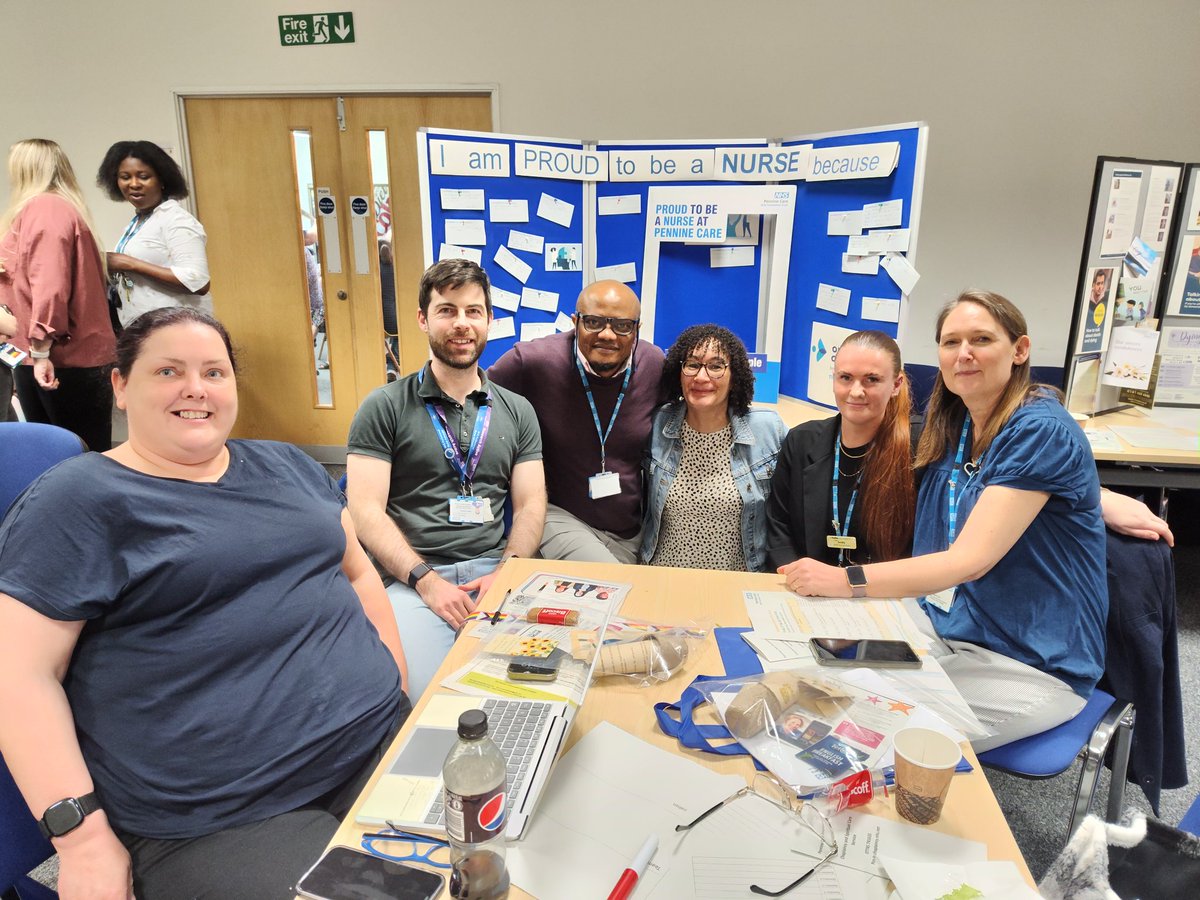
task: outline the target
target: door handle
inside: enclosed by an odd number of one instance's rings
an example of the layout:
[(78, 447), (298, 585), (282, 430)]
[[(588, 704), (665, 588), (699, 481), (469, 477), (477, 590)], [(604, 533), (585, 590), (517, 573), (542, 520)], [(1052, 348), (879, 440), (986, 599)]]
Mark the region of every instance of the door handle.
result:
[(343, 301), (347, 299), (347, 293), (343, 290), (339, 290), (336, 295), (338, 299)]

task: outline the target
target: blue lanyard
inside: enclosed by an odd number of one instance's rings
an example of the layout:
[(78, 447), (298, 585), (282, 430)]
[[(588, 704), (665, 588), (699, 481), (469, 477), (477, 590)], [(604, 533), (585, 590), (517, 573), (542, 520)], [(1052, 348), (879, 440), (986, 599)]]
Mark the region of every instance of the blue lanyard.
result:
[[(468, 451), (465, 457), (457, 440), (451, 438), (444, 410), (440, 404), (428, 401), (425, 405), (446, 458), (458, 476), (462, 493), (472, 493), (473, 476), (481, 459), (490, 424), (491, 412), (491, 392), (487, 391), (485, 403), (479, 407), (474, 424)], [(419, 384), (423, 381), (424, 370), (418, 377)]]
[(979, 466), (982, 461), (982, 454), (978, 462), (968, 462), (967, 467), (962, 466), (967, 437), (971, 424), (971, 418), (968, 411), (965, 417), (953, 468), (948, 481), (948, 544), (952, 544), (956, 538), (958, 505), (957, 488), (959, 472), (969, 468), (974, 471), (967, 471), (967, 480), (964, 484), (964, 488), (979, 470)]
[[(858, 487), (856, 483), (849, 502), (845, 522), (839, 525), (839, 499), (838, 488), (840, 465), (840, 455), (841, 441), (839, 435), (835, 443), (835, 454), (832, 484), (833, 524), (835, 535), (842, 537), (847, 537), (857, 497)], [(838, 559), (838, 566), (842, 565), (844, 560), (844, 548), (839, 548)]]
[(595, 404), (591, 385), (579, 357), (577, 346), (575, 346), (573, 355), (577, 369), (584, 387), (598, 437), (600, 441), (601, 472), (606, 472), (606, 443), (615, 422), (629, 383), (633, 367), (632, 360), (626, 369), (624, 380), (606, 429), (602, 430), (597, 408)]
[(126, 245), (137, 233), (150, 217), (149, 215), (143, 218), (136, 214), (135, 215), (117, 245), (116, 252), (123, 253)]

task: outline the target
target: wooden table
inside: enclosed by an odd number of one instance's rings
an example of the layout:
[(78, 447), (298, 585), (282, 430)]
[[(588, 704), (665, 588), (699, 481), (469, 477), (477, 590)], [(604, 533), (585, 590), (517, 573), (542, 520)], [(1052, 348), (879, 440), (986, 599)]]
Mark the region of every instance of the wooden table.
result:
[[(480, 606), (492, 611), (508, 588), (515, 588), (536, 571), (552, 572), (578, 580), (588, 579), (630, 583), (634, 586), (619, 612), (626, 616), (652, 621), (681, 624), (705, 619), (723, 626), (749, 625), (741, 593), (747, 589), (780, 590), (783, 580), (776, 575), (521, 559), (513, 558), (506, 563)], [(653, 711), (654, 702), (677, 700), (691, 679), (697, 674), (721, 674), (725, 671), (711, 633), (682, 673), (664, 684), (648, 688), (630, 687), (617, 678), (598, 682), (590, 691), (564, 747), (568, 750), (585, 732), (605, 720), (658, 747), (681, 754), (716, 771), (750, 776), (754, 770), (748, 757), (723, 757), (687, 750), (657, 729)], [(963, 750), (976, 769), (956, 776), (941, 819), (931, 829), (987, 843), (990, 860), (1012, 860), (1033, 886), (1033, 880), (986, 779), (967, 743)], [(456, 643), (433, 683), (465, 663), (476, 653), (477, 639), (463, 638)], [(330, 843), (358, 848), (365, 829), (354, 822), (355, 814), (362, 801), (362, 795)], [(891, 799), (877, 799), (864, 809), (869, 813), (892, 819), (897, 818)], [(435, 688), (431, 688), (416, 704), (414, 713), (396, 739), (396, 746), (404, 740)], [(392, 760), (388, 753), (363, 792), (365, 796)], [(511, 897), (527, 897), (526, 893), (514, 888)]]

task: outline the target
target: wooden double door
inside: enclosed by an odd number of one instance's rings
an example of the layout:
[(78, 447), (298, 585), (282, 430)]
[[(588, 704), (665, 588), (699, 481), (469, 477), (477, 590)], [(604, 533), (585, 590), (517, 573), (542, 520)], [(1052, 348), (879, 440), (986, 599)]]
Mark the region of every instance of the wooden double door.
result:
[(235, 436), (292, 441), (328, 462), (341, 460), (350, 420), (366, 394), (386, 381), (389, 369), (402, 374), (418, 369), (428, 358), (428, 345), (416, 322), (416, 292), (424, 266), (416, 142), (416, 131), (422, 126), (487, 131), (492, 127), (490, 94), (400, 94), (187, 98), (184, 107), (197, 216), (206, 228), (214, 310), (231, 332), (239, 358), (239, 416)]

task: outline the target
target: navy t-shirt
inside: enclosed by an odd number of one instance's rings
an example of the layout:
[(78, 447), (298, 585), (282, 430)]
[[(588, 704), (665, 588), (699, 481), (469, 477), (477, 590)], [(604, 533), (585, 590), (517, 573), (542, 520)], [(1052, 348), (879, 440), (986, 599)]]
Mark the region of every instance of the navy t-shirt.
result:
[(51, 619), (85, 621), (64, 682), (84, 757), (108, 816), (118, 830), (155, 838), (193, 837), (301, 807), (346, 780), (362, 766), (395, 720), (402, 694), (398, 670), (340, 567), (346, 544), (340, 517), (345, 500), (320, 466), (290, 444), (229, 440), (229, 470), (214, 484), (143, 475), (95, 452), (67, 460), (43, 475), (17, 500), (0, 527), (0, 589)]
[[(1057, 400), (1042, 395), (1017, 410), (989, 446), (974, 477), (959, 474), (957, 531), (960, 535), (983, 490), (990, 485), (1048, 493), (1050, 498), (1012, 548), (987, 574), (959, 586), (948, 614), (924, 599), (920, 601), (940, 637), (978, 644), (1062, 679), (1079, 695), (1088, 698), (1103, 671), (1108, 597), (1106, 574), (1106, 542), (1100, 507), (1100, 488), (1094, 457), (1081, 429)], [(956, 456), (952, 447), (942, 459), (925, 470), (918, 495), (913, 555), (939, 552), (948, 548), (948, 481)]]

